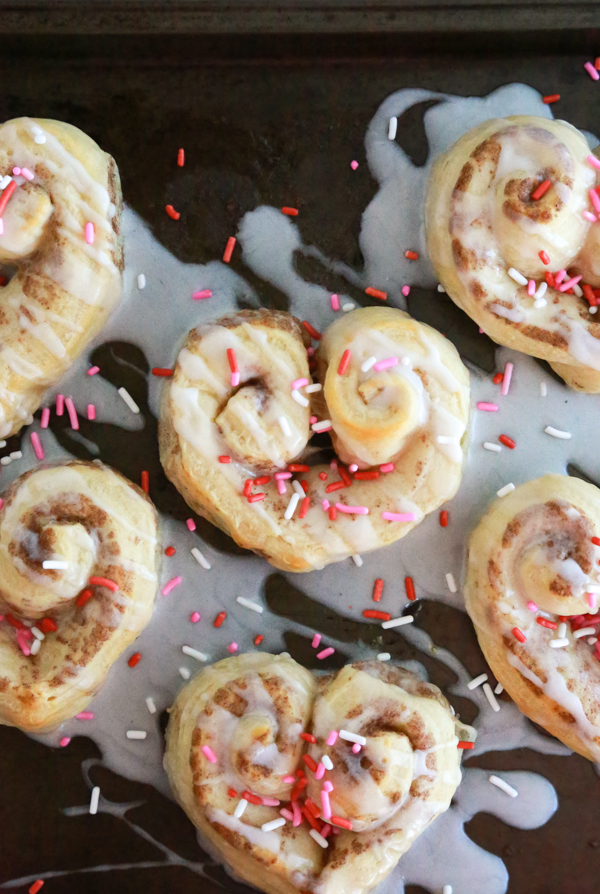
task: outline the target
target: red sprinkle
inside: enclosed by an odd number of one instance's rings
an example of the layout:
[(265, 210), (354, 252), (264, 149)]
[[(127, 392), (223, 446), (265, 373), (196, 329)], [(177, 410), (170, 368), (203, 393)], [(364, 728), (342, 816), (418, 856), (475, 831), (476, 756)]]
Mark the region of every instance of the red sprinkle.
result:
[(168, 216), (174, 220), (178, 220), (180, 217), (180, 213), (176, 211), (172, 205), (166, 205), (165, 209)]
[(231, 259), (236, 243), (236, 237), (229, 237), (226, 246), (223, 256), (223, 260), (225, 263), (229, 263)]
[(337, 518), (337, 511), (335, 507), (331, 506), (329, 507), (328, 513), (330, 521), (335, 521)]
[(252, 503), (259, 502), (265, 499), (265, 493), (261, 492), (254, 494), (248, 496), (247, 499), (249, 503)]
[(320, 472), (318, 475), (319, 479), (323, 481), (325, 481), (326, 480), (328, 476), (326, 472)]
[(377, 470), (371, 470), (367, 471), (357, 471), (354, 475), (355, 480), (374, 480), (380, 477), (380, 472)]
[(548, 104), (553, 103), (560, 100), (560, 94), (551, 94), (553, 95), (544, 96), (543, 99), (543, 103)]
[(531, 200), (536, 201), (542, 198), (545, 194), (550, 188), (552, 184), (550, 180), (547, 179), (539, 185), (531, 195)]
[(346, 349), (343, 354), (340, 361), (337, 371), (340, 376), (344, 374), (351, 358), (351, 349)]
[(138, 664), (141, 659), (141, 653), (137, 652), (138, 653), (135, 653), (129, 658), (128, 663), (129, 667), (133, 668), (134, 667)]
[(174, 555), (176, 552), (176, 548), (172, 546), (170, 546), (165, 549), (165, 554), (170, 557)]
[(553, 274), (549, 271), (545, 271), (545, 280), (548, 286), (552, 288), (555, 288), (555, 282)]
[(527, 638), (519, 628), (515, 627), (512, 630), (512, 632), (515, 637), (518, 641), (522, 643), (526, 642)]
[(93, 595), (93, 591), (90, 589), (84, 589), (78, 597), (76, 601), (76, 605), (80, 607), (84, 605)]
[(299, 778), (291, 792), (290, 797), (291, 802), (297, 799), (303, 790), (308, 784), (308, 779), (304, 776)]
[(254, 479), (254, 484), (257, 485), (261, 486), (269, 483), (271, 479), (271, 477), (267, 475)]
[(4, 617), (7, 622), (12, 626), (17, 629), (22, 630), (28, 629), (20, 620), (16, 618), (13, 615), (6, 613)]
[(245, 789), (242, 793), (242, 798), (253, 804), (258, 805), (262, 804), (262, 799), (258, 796), (252, 793)]
[(299, 211), (295, 208), (284, 206), (281, 210), (283, 214), (290, 216), (297, 216)]
[(306, 732), (302, 732), (300, 735), (301, 738), (308, 742), (313, 743), (311, 744), (316, 744), (317, 740), (315, 736), (311, 734)]
[(418, 260), (419, 256), (417, 252), (411, 250), (407, 250), (404, 254), (407, 259), (414, 260)]
[(238, 796), (238, 792), (234, 789), (233, 788), (229, 788), (228, 791), (228, 796), (233, 798)]
[(382, 579), (376, 579), (373, 590), (372, 599), (376, 602), (380, 602), (382, 597), (384, 583)]
[(405, 585), (407, 597), (410, 601), (415, 601), (416, 597), (414, 586), (414, 581), (413, 583), (412, 577), (408, 576), (405, 579)]
[(594, 62), (594, 67), (597, 69), (595, 70), (600, 70), (600, 57), (596, 57), (595, 61)]
[(249, 497), (253, 486), (253, 479), (246, 479), (244, 484), (243, 491), (243, 496), (245, 497)]
[(307, 481), (303, 479), (299, 482), (306, 495), (307, 495), (309, 486)]
[(539, 251), (539, 256), (543, 264), (548, 265), (550, 264), (550, 258), (547, 253), (543, 250)]
[(44, 885), (44, 880), (38, 879), (30, 886), (28, 894), (37, 894)]
[(320, 340), (322, 336), (321, 333), (316, 330), (311, 324), (306, 321), (302, 321), (302, 324), (310, 336), (315, 340)]
[(600, 538), (595, 536), (591, 538), (591, 542), (595, 544), (596, 545), (600, 546)]
[(227, 464), (232, 462), (231, 457), (226, 455), (222, 455), (218, 457), (219, 463), (223, 464)]
[(381, 611), (368, 609), (363, 611), (363, 616), (366, 618), (371, 618), (378, 619), (383, 621), (387, 621), (391, 620), (391, 614)]
[(494, 375), (493, 379), (493, 383), (496, 384), (500, 384), (503, 380), (503, 375), (500, 371)]
[(228, 347), (227, 354), (230, 370), (233, 373), (239, 372), (238, 363), (237, 365), (237, 360), (234, 349)]
[(287, 470), (291, 472), (310, 472), (310, 467), (305, 464), (292, 463), (288, 465)]
[(41, 627), (42, 632), (56, 632), (58, 628), (55, 622), (50, 618), (45, 618), (36, 626)]
[(327, 485), (325, 489), (327, 493), (341, 489), (347, 486), (343, 481), (337, 481), (339, 482), (334, 482)]
[(141, 487), (143, 491), (147, 494), (149, 493), (149, 475), (148, 471), (141, 471)]
[(216, 617), (214, 621), (214, 626), (215, 628), (219, 628), (223, 623), (227, 615), (227, 611), (221, 611)]
[(115, 582), (109, 579), (102, 577), (93, 576), (89, 578), (89, 583), (93, 586), (101, 586), (105, 587), (114, 593), (119, 591), (119, 585)]
[(441, 510), (439, 519), (441, 527), (447, 527), (449, 518), (448, 511), (446, 510)]
[(368, 287), (364, 290), (366, 294), (381, 300), (387, 300), (388, 295), (384, 291), (376, 289), (372, 287)]
[(305, 805), (302, 805), (300, 809), (312, 828), (320, 833), (321, 826), (311, 812), (307, 809)]
[(303, 498), (299, 514), (299, 518), (302, 519), (306, 517), (310, 504), (310, 497), (307, 496)]
[(503, 434), (498, 437), (499, 441), (510, 449), (514, 449), (516, 447), (516, 443), (509, 437)]
[(183, 147), (178, 150), (177, 160), (177, 164), (179, 167), (183, 167), (185, 163), (185, 153)]
[(329, 822), (332, 824), (348, 830), (352, 830), (352, 823), (345, 819), (335, 816), (331, 816)]
[(337, 471), (345, 486), (349, 487), (352, 483), (352, 479), (344, 466), (338, 465)]
[(15, 181), (11, 180), (4, 190), (0, 199), (0, 218), (4, 211), (9, 200), (12, 195), (16, 189), (17, 185)]
[(305, 805), (306, 809), (310, 811), (312, 815), (316, 818), (318, 818), (321, 811), (313, 801), (308, 796), (305, 800)]
[(464, 741), (459, 741), (457, 745), (458, 749), (470, 750), (474, 748), (474, 742)]
[(264, 637), (264, 636), (259, 634), (259, 635), (256, 636), (254, 640), (254, 645), (258, 646), (263, 641)]
[(558, 625), (554, 622), (547, 619), (543, 617), (536, 617), (536, 621), (539, 625), (549, 629), (556, 629)]
[(154, 367), (156, 368), (152, 368), (152, 373), (154, 376), (165, 377), (169, 377), (173, 376), (173, 369)]

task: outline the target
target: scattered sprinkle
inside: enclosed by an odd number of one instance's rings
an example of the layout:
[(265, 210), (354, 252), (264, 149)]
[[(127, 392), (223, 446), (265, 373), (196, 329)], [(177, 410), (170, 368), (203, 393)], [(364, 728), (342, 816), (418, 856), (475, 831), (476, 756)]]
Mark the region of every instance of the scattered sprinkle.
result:
[(409, 259), (410, 260), (417, 260), (419, 257), (418, 253), (412, 250), (406, 250), (404, 253), (405, 258)]
[(495, 686), (494, 693), (496, 695), (500, 695), (504, 690), (503, 684), (499, 683)]
[(217, 763), (217, 758), (213, 750), (207, 745), (202, 745), (201, 750), (207, 759), (211, 763)]
[(386, 511), (381, 514), (383, 519), (388, 521), (395, 522), (411, 522), (416, 521), (417, 517), (415, 513), (394, 513)]
[(331, 304), (331, 306), (334, 311), (338, 311), (340, 307), (339, 300), (339, 296), (336, 294), (332, 294), (330, 298)]
[(397, 116), (393, 116), (389, 118), (388, 131), (388, 140), (394, 140), (396, 136), (397, 130)]
[(185, 680), (189, 680), (191, 675), (191, 672), (185, 667), (180, 667), (179, 669), (179, 673), (181, 677)]
[(372, 287), (368, 287), (365, 289), (365, 293), (370, 296), (376, 298), (380, 300), (387, 300), (388, 296), (386, 292)]
[(219, 628), (223, 623), (227, 615), (227, 611), (220, 611), (217, 615), (213, 623), (214, 628)]
[(546, 178), (531, 194), (531, 200), (536, 201), (542, 198), (545, 194), (550, 188), (552, 184), (550, 180)]
[(352, 160), (350, 164), (351, 167), (353, 171), (357, 170), (358, 166), (359, 168), (359, 164), (356, 160)]
[(209, 289), (204, 289), (193, 292), (192, 297), (193, 300), (204, 300), (212, 297), (213, 292)]
[(239, 819), (243, 814), (247, 806), (248, 802), (246, 799), (242, 798), (238, 803), (235, 809), (234, 813), (234, 817)]
[(478, 676), (474, 678), (466, 685), (469, 690), (473, 690), (488, 681), (488, 677), (487, 673), (483, 673)]
[(316, 432), (319, 433), (325, 432), (331, 430), (332, 427), (331, 420), (327, 419), (328, 420), (323, 420), (315, 423), (311, 425), (311, 429)]
[(512, 362), (507, 362), (504, 370), (501, 389), (501, 395), (506, 396), (509, 391), (514, 366)]
[(126, 735), (127, 738), (133, 740), (145, 740), (147, 736), (147, 732), (140, 730), (127, 730)]
[(42, 429), (48, 428), (50, 416), (50, 408), (46, 407), (42, 409), (41, 420), (40, 424)]
[(565, 637), (561, 638), (550, 640), (549, 644), (551, 648), (557, 649), (559, 648), (563, 648), (569, 645), (569, 639)]
[(363, 736), (344, 730), (339, 730), (339, 737), (344, 740), (347, 741), (364, 746), (367, 744), (367, 739)]
[(223, 256), (223, 261), (228, 264), (231, 260), (231, 259), (236, 243), (236, 237), (229, 237), (226, 246)]
[(145, 288), (146, 284), (146, 278), (144, 274), (140, 273), (137, 277), (137, 286), (139, 290), (143, 290)]
[(499, 497), (503, 497), (515, 489), (515, 485), (512, 483), (508, 483), (495, 493)]
[(238, 644), (235, 642), (233, 642), (228, 645), (228, 651), (232, 654), (234, 654), (238, 649)]
[(350, 506), (337, 502), (334, 507), (339, 511), (346, 514), (368, 515), (369, 511), (368, 507), (362, 506)]
[(452, 573), (448, 572), (445, 576), (446, 581), (448, 588), (451, 593), (457, 593), (457, 586), (454, 577)]
[[(66, 406), (69, 417), (70, 423), (73, 430), (79, 430), (79, 423), (77, 413), (73, 401), (71, 397), (67, 397), (64, 401), (64, 405)], [(57, 395), (57, 415), (62, 415), (62, 408), (60, 413), (58, 409), (59, 399), (63, 395)]]
[[(118, 393), (122, 399), (126, 404), (131, 411), (135, 414), (140, 414), (140, 408), (134, 400), (129, 393), (123, 386), (118, 389)], [(68, 399), (67, 400), (67, 409), (68, 407)]]
[(546, 383), (542, 381), (541, 383), (540, 381), (540, 396), (542, 397), (546, 397), (547, 395), (547, 387)]
[(181, 214), (175, 210), (175, 208), (169, 204), (165, 206), (165, 210), (167, 214), (171, 219), (175, 220), (179, 220)]
[(322, 660), (334, 654), (335, 650), (333, 647), (329, 647), (316, 654), (317, 659)]
[(270, 832), (286, 824), (286, 820), (284, 817), (281, 817), (265, 823), (261, 825), (261, 830), (265, 832)]
[(211, 565), (198, 548), (195, 547), (191, 549), (191, 553), (194, 557), (197, 562), (206, 570), (211, 570)]
[(206, 662), (209, 656), (204, 653), (197, 650), (187, 645), (182, 645), (182, 652), (190, 657), (194, 658), (198, 661), (202, 662)]
[(164, 596), (170, 595), (171, 591), (181, 584), (182, 580), (181, 576), (177, 576), (168, 581), (165, 585), (160, 592)]
[(42, 565), (43, 569), (56, 569), (63, 570), (68, 568), (68, 562), (60, 560), (43, 560)]
[(481, 401), (477, 403), (477, 409), (488, 412), (497, 412), (499, 407), (495, 404), (487, 402), (481, 402)]
[(291, 437), (292, 434), (288, 418), (284, 415), (278, 416), (278, 422), (283, 433), (285, 437)]
[(516, 447), (516, 443), (512, 439), (506, 435), (503, 434), (498, 437), (499, 441), (510, 449), (514, 449)]
[(383, 629), (389, 629), (394, 628), (399, 626), (403, 626), (414, 622), (414, 618), (412, 615), (408, 615), (385, 621), (381, 625)]
[(127, 663), (130, 668), (134, 668), (139, 662), (141, 659), (141, 653), (137, 652), (132, 655), (129, 659)]
[(501, 709), (492, 690), (488, 682), (484, 682), (482, 688), (484, 693), (491, 707), (494, 712), (497, 712)]
[(99, 805), (100, 789), (97, 785), (92, 789), (89, 808), (89, 814), (93, 815), (97, 814), (98, 806)]
[(351, 353), (352, 353), (350, 349), (346, 349), (343, 353), (337, 371), (339, 375), (343, 375), (345, 373), (351, 358)]
[(362, 567), (363, 563), (362, 557), (358, 554), (353, 554), (351, 558), (357, 567)]
[(315, 829), (310, 829), (309, 833), (312, 838), (323, 848), (327, 848), (328, 844), (327, 840)]
[(529, 283), (526, 277), (514, 268), (510, 267), (507, 272), (510, 278), (511, 278), (520, 285), (525, 286)]
[(95, 237), (95, 233), (94, 224), (91, 222), (87, 222), (85, 226), (85, 240), (86, 244), (91, 245), (94, 243)]
[(60, 739), (60, 747), (67, 747), (71, 740), (71, 738), (66, 736)]
[(147, 696), (145, 700), (148, 712), (151, 714), (156, 714), (157, 710), (153, 697)]
[(36, 432), (32, 432), (30, 436), (35, 455), (38, 460), (44, 460), (45, 454), (43, 448), (41, 444), (39, 436)]
[(547, 426), (544, 430), (547, 434), (553, 437), (566, 440), (570, 439), (573, 435), (569, 432), (557, 429), (552, 426)]
[(551, 94), (553, 95), (544, 96), (542, 101), (546, 104), (550, 104), (556, 102), (560, 100), (560, 94)]
[(501, 446), (492, 442), (486, 442), (483, 442), (483, 447), (487, 450), (493, 452), (501, 452), (502, 449)]
[(183, 167), (185, 163), (185, 153), (183, 148), (178, 149), (177, 160), (177, 164), (179, 167)]
[(592, 80), (597, 81), (600, 79), (600, 75), (592, 63), (588, 61), (584, 65), (584, 67), (592, 79)]
[(502, 779), (495, 775), (491, 775), (488, 781), (505, 792), (505, 793), (514, 798), (518, 796), (518, 791)]

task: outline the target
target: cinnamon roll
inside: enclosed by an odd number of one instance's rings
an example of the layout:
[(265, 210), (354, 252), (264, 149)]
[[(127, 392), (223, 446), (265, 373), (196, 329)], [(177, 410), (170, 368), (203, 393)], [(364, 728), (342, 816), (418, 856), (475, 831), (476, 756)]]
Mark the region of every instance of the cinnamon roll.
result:
[(270, 894), (297, 894), (298, 890), (320, 894), (362, 894), (372, 889), (391, 871), (415, 839), (448, 806), (460, 780), (461, 743), (473, 741), (476, 732), (458, 721), (439, 690), (404, 669), (375, 662), (360, 662), (333, 673), (315, 677), (286, 655), (249, 654), (223, 660), (198, 674), (180, 693), (170, 714), (164, 763), (176, 798), (197, 827), (241, 879)]
[(595, 222), (599, 216), (600, 202), (596, 189), (600, 165), (591, 154), (584, 135), (567, 123), (530, 116), (519, 116), (486, 121), (463, 136), (434, 164), (427, 199), (426, 224), (429, 253), (439, 280), (452, 299), (496, 342), (548, 361), (569, 386), (587, 392), (600, 393), (600, 324), (595, 313), (600, 300), (600, 238)]
[(600, 655), (598, 597), (600, 590), (600, 491), (590, 484), (569, 476), (547, 475), (520, 486), (494, 504), (475, 529), (469, 542), (467, 579), (464, 591), (467, 611), (473, 621), (482, 650), (494, 674), (521, 710), (529, 717), (574, 750), (593, 761), (600, 761)]
[(157, 587), (158, 557), (156, 511), (146, 495), (118, 473), (99, 463), (73, 462), (30, 471), (15, 481), (3, 495), (0, 512), (0, 722), (29, 731), (42, 731), (56, 726), (84, 709), (106, 677), (111, 666), (151, 619)]
[[(159, 433), (161, 458), (166, 473), (192, 508), (231, 535), (239, 545), (250, 548), (284, 571), (307, 571), (394, 542), (456, 492), (460, 481), (469, 402), (469, 375), (452, 344), (433, 329), (392, 308), (365, 308), (346, 315), (327, 329), (318, 347), (316, 365), (319, 382), (312, 383), (307, 354), (308, 335), (298, 320), (288, 314), (269, 310), (245, 311), (193, 330), (179, 357), (163, 403)], [(310, 465), (309, 437), (328, 430), (342, 463)]]
[(71, 125), (46, 119), (19, 118), (0, 125), (0, 262), (16, 272), (0, 293), (0, 438), (6, 438), (30, 422), (45, 390), (57, 381), (98, 332), (120, 297), (123, 262), (120, 232), (121, 198), (119, 174), (114, 161), (89, 137)]

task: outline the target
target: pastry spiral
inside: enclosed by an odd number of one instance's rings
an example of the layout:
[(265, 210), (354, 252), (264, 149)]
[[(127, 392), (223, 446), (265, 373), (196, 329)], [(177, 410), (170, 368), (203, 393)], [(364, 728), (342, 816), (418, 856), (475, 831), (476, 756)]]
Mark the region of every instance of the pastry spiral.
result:
[(17, 270), (0, 294), (0, 439), (15, 433), (30, 421), (46, 388), (55, 383), (101, 328), (120, 296), (123, 261), (120, 234), (121, 195), (119, 175), (114, 160), (100, 149), (92, 139), (70, 124), (44, 119), (19, 118), (0, 125), (0, 181), (17, 172), (0, 195), (2, 230), (0, 237), (0, 262)]
[(596, 639), (600, 617), (596, 607), (600, 584), (600, 491), (592, 485), (568, 476), (548, 475), (524, 484), (494, 504), (478, 525), (469, 542), (467, 579), (464, 591), (467, 610), (474, 624), (482, 650), (497, 679), (524, 713), (580, 754), (596, 762), (600, 760), (600, 650)]
[(28, 472), (15, 481), (4, 494), (0, 514), (0, 721), (31, 732), (52, 728), (83, 710), (101, 685), (112, 664), (150, 621), (157, 588), (158, 555), (156, 510), (145, 494), (115, 471), (99, 463), (73, 462)]
[[(250, 548), (284, 571), (307, 571), (393, 542), (403, 536), (428, 513), (455, 494), (460, 481), (469, 402), (469, 376), (454, 347), (441, 334), (396, 309), (372, 307), (350, 312), (326, 329), (317, 352), (317, 374), (323, 387), (311, 385), (304, 330), (294, 316), (276, 311), (245, 311), (193, 330), (179, 357), (163, 403), (159, 436), (163, 468), (190, 506), (232, 536), (239, 545)], [(334, 445), (341, 460), (357, 467), (351, 475), (343, 465), (336, 470), (323, 463), (309, 466), (312, 412), (330, 428)], [(305, 488), (289, 518), (289, 506), (295, 492), (285, 485), (299, 486), (288, 479), (299, 472)], [(234, 351), (240, 383), (233, 385), (228, 351)]]
[(363, 894), (378, 884), (431, 821), (448, 807), (461, 778), (459, 741), (474, 740), (474, 730), (459, 723), (439, 690), (404, 669), (375, 662), (360, 662), (335, 673), (314, 677), (287, 655), (248, 654), (218, 662), (195, 677), (181, 692), (171, 712), (167, 735), (165, 766), (174, 794), (195, 825), (220, 852), (237, 876), (270, 894), (293, 894), (299, 890), (323, 894)]
[[(600, 201), (595, 191), (599, 171), (587, 160), (591, 153), (584, 136), (568, 123), (528, 116), (489, 120), (465, 134), (434, 163), (427, 197), (426, 222), (428, 249), (438, 278), (454, 302), (465, 311), (496, 342), (548, 361), (560, 376), (574, 389), (595, 393), (600, 391), (600, 324), (592, 312), (600, 301), (592, 289), (600, 285), (600, 238), (597, 227), (585, 215), (596, 217)], [(575, 278), (571, 293), (559, 289)]]

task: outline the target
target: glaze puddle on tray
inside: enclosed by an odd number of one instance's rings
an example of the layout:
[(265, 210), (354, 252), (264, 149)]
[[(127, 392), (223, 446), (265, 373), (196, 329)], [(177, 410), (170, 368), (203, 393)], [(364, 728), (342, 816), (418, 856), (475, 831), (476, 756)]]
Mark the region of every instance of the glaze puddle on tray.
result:
[[(338, 640), (343, 618), (362, 621), (362, 610), (370, 606), (374, 578), (383, 577), (385, 610), (398, 615), (405, 606), (404, 575), (413, 576), (419, 598), (463, 608), (461, 592), (449, 593), (445, 576), (450, 571), (460, 583), (466, 535), (503, 485), (520, 483), (547, 472), (565, 473), (570, 462), (600, 482), (600, 462), (594, 440), (584, 436), (591, 408), (597, 407), (597, 398), (571, 392), (532, 358), (499, 348), (496, 361), (498, 370), (510, 359), (515, 367), (509, 396), (502, 398), (490, 376), (472, 366), (472, 406), (481, 400), (499, 402), (499, 413), (473, 412), (469, 454), (461, 490), (449, 505), (450, 526), (441, 529), (436, 512), (397, 544), (364, 556), (361, 568), (350, 561), (301, 576), (280, 575), (281, 580), (338, 618), (322, 642), (340, 649), (349, 660), (374, 656), (382, 650), (376, 625), (352, 639)], [(195, 673), (200, 665), (180, 651), (184, 643), (203, 651), (212, 662), (227, 656), (230, 642), (249, 652), (257, 632), (265, 636), (261, 649), (276, 652), (313, 637), (314, 629), (297, 612), (292, 619), (268, 609), (274, 570), (261, 559), (241, 551), (203, 522), (193, 534), (183, 523), (190, 513), (182, 503), (173, 515), (162, 515), (163, 543), (177, 547), (176, 556), (163, 560), (162, 583), (179, 574), (183, 583), (165, 598), (159, 595), (154, 619), (129, 651), (118, 661), (92, 706), (94, 720), (70, 722), (41, 740), (55, 746), (63, 736), (89, 735), (100, 745), (105, 765), (125, 777), (149, 783), (169, 795), (162, 764), (161, 712), (170, 706), (184, 682), (179, 669)], [(296, 223), (272, 207), (260, 207), (246, 214), (239, 225), (237, 249), (249, 271), (287, 295), (289, 310), (322, 330), (336, 318), (327, 289), (304, 280), (298, 271), (299, 258), (315, 261), (348, 280), (350, 294), (369, 285), (388, 291), (388, 304), (403, 307), (402, 286), (435, 287), (435, 279), (425, 251), (422, 212), (431, 161), (467, 130), (487, 118), (517, 114), (552, 115), (536, 91), (518, 83), (502, 88), (485, 98), (463, 98), (422, 90), (403, 90), (386, 98), (372, 119), (365, 137), (368, 165), (380, 188), (364, 213), (360, 241), (365, 267), (359, 272), (324, 256), (317, 246), (304, 246)], [(52, 414), (50, 430), (39, 432), (49, 461), (68, 455), (65, 449), (90, 459), (97, 455), (134, 477), (133, 469), (158, 468), (154, 435), (163, 381), (147, 374), (147, 366), (171, 367), (189, 328), (237, 308), (260, 305), (260, 294), (226, 264), (185, 265), (164, 250), (138, 215), (127, 209), (123, 220), (126, 245), (125, 299), (86, 357), (81, 358), (53, 392), (71, 393), (82, 418), (88, 402), (96, 404), (97, 420), (74, 433)], [(378, 892), (399, 894), (405, 883), (416, 883), (436, 892), (449, 883), (457, 894), (502, 894), (508, 885), (504, 862), (471, 842), (463, 826), (476, 812), (488, 812), (519, 828), (537, 828), (549, 819), (557, 807), (555, 789), (539, 774), (527, 772), (503, 773), (520, 794), (514, 799), (489, 784), (486, 771), (467, 767), (452, 807), (421, 836)], [(526, 746), (552, 755), (570, 753), (558, 741), (539, 734), (511, 703), (503, 700), (498, 714), (492, 711), (481, 689), (470, 692), (465, 685), (470, 678), (460, 658), (435, 645), (418, 624), (386, 634), (386, 648), (397, 658), (407, 640), (420, 653), (446, 666), (456, 680), (447, 693), (475, 703), (479, 736), (474, 755)], [(414, 164), (397, 141), (388, 140), (388, 119), (426, 102), (423, 121), (430, 149), (423, 165)], [(143, 414), (134, 416), (117, 394), (120, 371), (127, 367)], [(24, 459), (2, 469), (4, 486), (35, 463), (27, 431), (22, 439)], [(491, 453), (482, 448), (483, 441), (495, 441), (502, 432), (516, 440), (517, 449)], [(109, 436), (120, 428), (130, 431), (131, 453), (122, 457)], [(570, 441), (556, 440), (543, 433), (547, 424), (574, 433)], [(165, 865), (189, 863), (156, 842)], [(126, 809), (102, 799), (99, 808), (127, 821)], [(240, 594), (263, 606), (264, 614), (253, 613), (235, 602)], [(213, 567), (208, 571), (200, 567), (189, 551), (196, 545)], [(147, 730), (146, 741), (127, 740), (127, 729)], [(92, 355), (102, 370), (96, 377), (84, 375)], [(211, 299), (192, 301), (192, 292), (210, 288)], [(215, 630), (212, 619), (225, 608), (227, 623)], [(126, 659), (137, 650), (143, 657), (133, 671)], [(123, 342), (139, 346), (131, 378), (131, 353)], [(406, 248), (419, 252), (418, 262), (404, 258)], [(435, 307), (429, 298), (428, 322), (435, 324)], [(148, 713), (146, 697), (153, 697), (158, 712)], [(102, 451), (95, 445), (95, 432), (102, 430)], [(147, 278), (143, 291), (136, 284), (140, 272)], [(411, 659), (410, 666), (426, 673), (423, 663)], [(195, 610), (203, 616), (198, 624), (188, 620)], [(201, 858), (189, 870), (203, 872)], [(64, 808), (86, 810), (85, 805), (59, 805)], [(341, 305), (356, 302), (340, 293)], [(547, 397), (539, 395), (542, 381), (547, 385)], [(420, 317), (415, 297), (410, 310)], [(2, 887), (26, 884), (22, 878)], [(160, 509), (162, 495), (153, 493)]]

